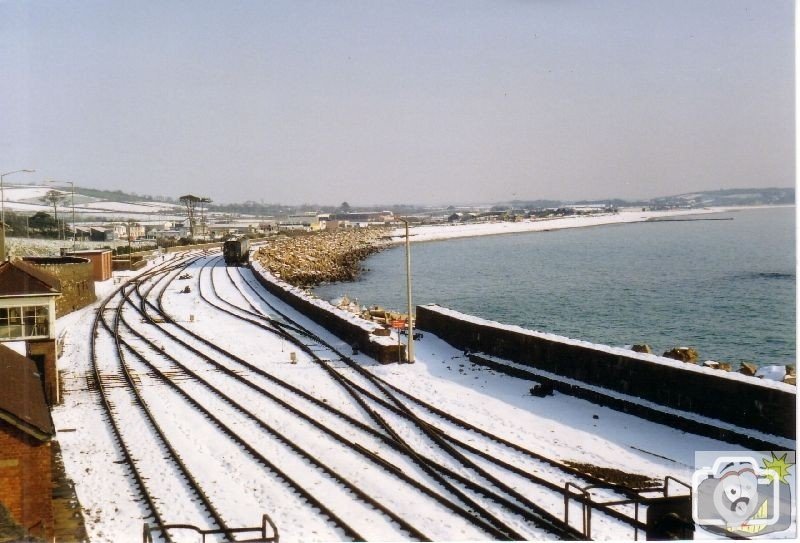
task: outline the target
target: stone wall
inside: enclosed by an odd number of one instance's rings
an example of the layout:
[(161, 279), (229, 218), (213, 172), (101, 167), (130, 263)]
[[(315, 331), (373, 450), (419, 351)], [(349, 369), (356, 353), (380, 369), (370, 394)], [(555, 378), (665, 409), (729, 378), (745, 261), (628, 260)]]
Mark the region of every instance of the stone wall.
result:
[(24, 433), (14, 426), (0, 419), (0, 502), (11, 515), (12, 520), (32, 535), (49, 541), (53, 533), (53, 514), (51, 488), (51, 442), (41, 442)]
[(494, 323), (472, 319), (468, 316), (433, 306), (417, 306), (417, 327), (433, 333), (457, 348), (484, 353), (582, 382), (640, 398), (666, 407), (694, 413), (761, 432), (795, 439), (796, 393), (791, 385), (773, 382), (764, 382), (756, 378), (693, 366), (654, 356), (610, 348), (604, 349), (596, 345), (504, 326)]
[(350, 345), (357, 345), (360, 350), (382, 363), (398, 362), (399, 357), (405, 360), (405, 345), (385, 344), (382, 339), (372, 335), (369, 330), (339, 315), (329, 303), (330, 308), (321, 307), (310, 300), (264, 277), (258, 269), (253, 268), (254, 275), (259, 282), (271, 293), (318, 324), (322, 326)]
[(93, 266), (89, 259), (77, 257), (26, 257), (22, 261), (34, 265), (60, 281), (61, 296), (56, 298), (56, 317), (60, 317), (92, 303), (96, 300)]

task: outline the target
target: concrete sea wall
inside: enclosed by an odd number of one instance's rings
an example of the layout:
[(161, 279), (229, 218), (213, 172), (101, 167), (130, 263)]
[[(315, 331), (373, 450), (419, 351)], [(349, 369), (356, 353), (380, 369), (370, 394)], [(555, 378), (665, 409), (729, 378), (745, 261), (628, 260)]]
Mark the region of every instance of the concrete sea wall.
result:
[(763, 433), (794, 439), (796, 420), (796, 391), (794, 386), (692, 365), (652, 355), (597, 345), (490, 322), (436, 306), (417, 306), (417, 327), (436, 335), (457, 348), (483, 353), (584, 383), (642, 399), (662, 406), (700, 415)]
[[(255, 277), (269, 292), (329, 331), (344, 341), (350, 346), (357, 345), (360, 350), (382, 363), (398, 362), (399, 357), (405, 359), (405, 345), (398, 345), (386, 337), (372, 335), (372, 330), (379, 328), (376, 324), (363, 320), (324, 301), (312, 298), (302, 290), (274, 277), (259, 262), (250, 262)], [(350, 354), (346, 350), (344, 354)]]

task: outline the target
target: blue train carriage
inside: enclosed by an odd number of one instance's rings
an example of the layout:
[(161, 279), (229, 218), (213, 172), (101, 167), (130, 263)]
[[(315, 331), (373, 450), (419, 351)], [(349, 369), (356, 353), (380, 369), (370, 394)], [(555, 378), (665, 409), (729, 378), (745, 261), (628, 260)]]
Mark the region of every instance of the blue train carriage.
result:
[(233, 237), (223, 242), (223, 254), (224, 260), (227, 266), (238, 266), (247, 265), (249, 262), (249, 240), (245, 237)]

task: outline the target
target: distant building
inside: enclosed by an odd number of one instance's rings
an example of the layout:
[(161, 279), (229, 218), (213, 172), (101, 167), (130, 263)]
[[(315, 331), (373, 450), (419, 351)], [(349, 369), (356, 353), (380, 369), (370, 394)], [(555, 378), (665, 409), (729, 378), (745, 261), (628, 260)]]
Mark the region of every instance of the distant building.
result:
[(176, 240), (186, 236), (186, 232), (182, 230), (172, 229), (153, 230), (151, 233), (156, 239), (169, 239)]
[(300, 226), (311, 231), (316, 231), (321, 229), (319, 215), (315, 213), (303, 213), (305, 214), (290, 215), (286, 221), (281, 224), (287, 225)]
[(377, 212), (353, 212), (330, 214), (330, 220), (345, 221), (352, 223), (389, 223), (395, 220), (394, 214), (390, 211), (381, 211)]
[(116, 239), (115, 232), (113, 229), (97, 227), (91, 227), (89, 230), (89, 239), (92, 241), (112, 241)]
[(259, 229), (259, 224), (256, 222), (230, 222), (228, 223), (219, 223), (207, 225), (208, 231), (212, 239), (223, 238), (229, 235), (239, 234), (241, 235), (258, 233)]
[(112, 270), (112, 250), (100, 249), (98, 250), (83, 250), (68, 252), (65, 254), (79, 257), (86, 258), (92, 263), (93, 273), (93, 280), (102, 282), (111, 278)]

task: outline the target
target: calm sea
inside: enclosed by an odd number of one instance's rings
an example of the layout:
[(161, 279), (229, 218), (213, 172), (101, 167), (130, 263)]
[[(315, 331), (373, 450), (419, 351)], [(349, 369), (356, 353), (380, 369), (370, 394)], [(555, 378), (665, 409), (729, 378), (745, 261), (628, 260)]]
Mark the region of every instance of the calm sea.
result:
[[(795, 208), (757, 209), (710, 216), (729, 220), (642, 223), (419, 243), (412, 245), (413, 291), (415, 305), (433, 303), (492, 320), (615, 346), (646, 342), (658, 353), (674, 346), (694, 346), (702, 358), (735, 362), (749, 360), (761, 364), (795, 364)], [(363, 265), (368, 269), (356, 282), (325, 285), (314, 290), (319, 297), (330, 300), (344, 294), (364, 305), (379, 305), (401, 311), (406, 307), (404, 249), (399, 246), (370, 257)]]

